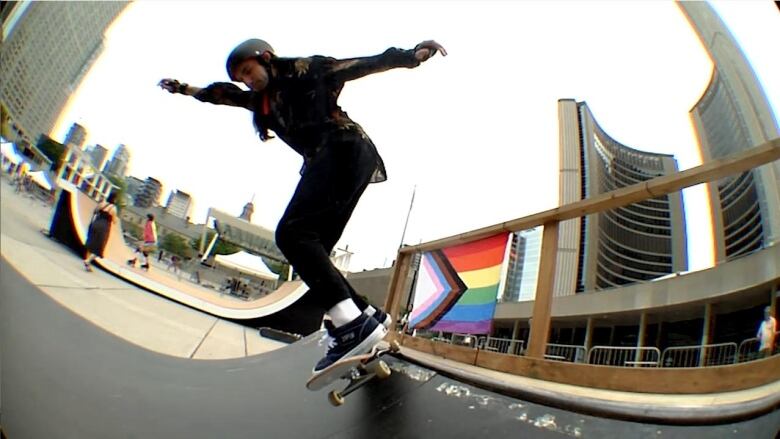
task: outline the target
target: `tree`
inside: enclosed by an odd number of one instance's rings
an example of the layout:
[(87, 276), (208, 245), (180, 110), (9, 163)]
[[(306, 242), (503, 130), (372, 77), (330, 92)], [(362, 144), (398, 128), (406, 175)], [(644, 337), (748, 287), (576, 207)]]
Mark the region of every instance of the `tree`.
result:
[(116, 204), (120, 209), (126, 206), (126, 199), (125, 195), (127, 190), (127, 184), (124, 179), (114, 175), (107, 175), (112, 184), (117, 188), (113, 190), (117, 192), (116, 199)]
[(143, 231), (141, 227), (137, 225), (127, 221), (122, 220), (122, 226), (123, 230), (138, 240), (143, 239)]
[(279, 274), (280, 278), (287, 279), (288, 270), (291, 268), (289, 264), (262, 256), (261, 257), (264, 262), (272, 272)]
[(38, 141), (37, 146), (40, 151), (43, 152), (46, 157), (52, 161), (52, 170), (56, 170), (60, 168), (62, 164), (62, 160), (66, 150), (66, 146), (56, 141), (45, 135), (41, 134)]
[(185, 239), (178, 235), (173, 233), (169, 233), (164, 236), (160, 245), (160, 248), (169, 252), (180, 256), (185, 258), (190, 257), (192, 251), (188, 245)]
[[(211, 253), (217, 255), (227, 255), (236, 253), (242, 249), (237, 246), (220, 239), (218, 239), (214, 246)], [(200, 250), (200, 239), (195, 238), (190, 241), (190, 246), (194, 249), (199, 252)], [(206, 247), (210, 243), (215, 233), (212, 229), (207, 232), (205, 243)]]
[(10, 115), (5, 104), (0, 102), (0, 135), (5, 139), (10, 141), (15, 139), (14, 132), (11, 127), (12, 123), (11, 120)]

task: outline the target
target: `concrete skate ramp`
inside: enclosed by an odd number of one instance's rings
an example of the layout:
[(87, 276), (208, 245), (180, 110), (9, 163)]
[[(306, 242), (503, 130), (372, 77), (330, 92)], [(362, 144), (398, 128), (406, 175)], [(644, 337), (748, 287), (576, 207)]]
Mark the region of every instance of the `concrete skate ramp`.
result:
[(348, 397), (345, 406), (334, 408), (328, 404), (325, 392), (309, 392), (304, 385), (311, 367), (322, 351), (316, 334), (282, 349), (255, 356), (228, 360), (192, 360), (170, 357), (145, 350), (113, 336), (65, 309), (27, 281), (2, 258), (0, 264), (0, 342), (2, 358), (0, 424), (8, 438), (88, 438), (275, 438), (490, 438), (723, 437), (772, 438), (780, 422), (780, 412), (775, 411), (743, 422), (703, 426), (667, 426), (608, 419), (565, 411), (502, 395), (463, 382), (456, 376), (446, 376), (400, 359), (388, 358), (395, 373), (385, 381), (372, 383)]
[[(304, 322), (303, 328), (292, 328), (283, 324), (276, 325), (281, 329), (304, 333), (309, 333), (319, 328), (322, 315), (310, 311), (308, 306), (300, 300), (308, 289), (305, 284), (299, 281), (283, 283), (276, 291), (257, 299), (245, 301), (208, 289), (187, 281), (180, 281), (154, 269), (148, 272), (127, 266), (126, 261), (134, 257), (134, 251), (124, 241), (121, 225), (118, 221), (112, 226), (103, 258), (97, 258), (96, 263), (102, 268), (138, 286), (191, 307), (219, 317), (237, 321), (256, 320), (278, 314), (298, 302), (296, 313), (298, 322)], [(96, 202), (74, 187), (65, 184), (57, 203), (50, 228), (50, 235), (74, 249), (77, 253), (83, 254), (88, 230)]]

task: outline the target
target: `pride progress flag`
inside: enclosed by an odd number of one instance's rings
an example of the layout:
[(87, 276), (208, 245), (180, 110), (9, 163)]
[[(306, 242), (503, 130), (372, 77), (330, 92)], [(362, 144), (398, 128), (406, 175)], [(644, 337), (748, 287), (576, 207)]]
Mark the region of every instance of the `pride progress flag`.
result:
[(409, 322), (410, 328), (474, 334), (488, 334), (491, 329), (503, 262), (509, 233), (503, 233), (477, 241), (423, 253), (421, 261), (414, 293), (413, 307)]

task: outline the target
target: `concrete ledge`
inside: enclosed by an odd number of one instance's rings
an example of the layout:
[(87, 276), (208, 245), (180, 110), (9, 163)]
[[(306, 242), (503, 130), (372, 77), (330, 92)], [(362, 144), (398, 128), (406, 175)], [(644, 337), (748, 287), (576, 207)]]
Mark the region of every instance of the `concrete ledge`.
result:
[[(550, 382), (537, 379), (512, 375), (456, 362), (405, 347), (399, 352), (401, 357), (455, 379), (517, 398), (585, 414), (631, 421), (648, 422), (670, 425), (706, 425), (727, 423), (751, 419), (780, 408), (780, 380), (747, 390), (696, 395), (682, 394), (672, 395), (614, 391)], [(767, 368), (773, 367), (776, 363), (763, 365)]]

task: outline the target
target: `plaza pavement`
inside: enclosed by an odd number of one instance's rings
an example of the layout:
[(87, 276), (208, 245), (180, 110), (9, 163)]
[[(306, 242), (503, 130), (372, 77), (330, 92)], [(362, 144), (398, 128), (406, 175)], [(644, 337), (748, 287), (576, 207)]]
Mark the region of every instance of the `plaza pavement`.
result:
[[(136, 287), (97, 268), (90, 272), (84, 270), (79, 256), (63, 245), (45, 236), (42, 232), (48, 229), (53, 208), (26, 194), (15, 192), (6, 174), (0, 178), (0, 253), (10, 264), (33, 284), (69, 310), (106, 331), (137, 345), (156, 352), (179, 357), (199, 359), (223, 359), (249, 356), (275, 349), (285, 344), (261, 337), (257, 331), (189, 308)], [(151, 268), (165, 272), (163, 265)]]

